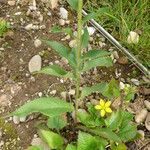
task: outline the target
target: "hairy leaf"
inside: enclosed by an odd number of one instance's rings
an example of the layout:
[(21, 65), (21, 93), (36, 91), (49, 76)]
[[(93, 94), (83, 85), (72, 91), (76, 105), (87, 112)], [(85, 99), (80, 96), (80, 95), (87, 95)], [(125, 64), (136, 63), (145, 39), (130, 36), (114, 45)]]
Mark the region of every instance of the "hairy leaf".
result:
[[(44, 40), (44, 42), (57, 52), (61, 57), (64, 57), (68, 60), (69, 64), (73, 67), (75, 67), (76, 62), (74, 61), (76, 60), (71, 58), (73, 57), (75, 57), (75, 55), (72, 55), (71, 54), (73, 53), (70, 48), (67, 47), (60, 43), (56, 41), (54, 41)], [(70, 55), (73, 56), (71, 57), (70, 56)]]
[(135, 139), (133, 138), (136, 138), (137, 134), (137, 129), (136, 125), (130, 124), (132, 123), (128, 123), (124, 125), (123, 125), (119, 132), (118, 133), (119, 138), (120, 137), (123, 142), (131, 141)]
[(77, 150), (96, 150), (97, 148), (97, 142), (95, 138), (96, 137), (94, 137), (91, 135), (80, 131), (79, 133), (77, 146)]
[(119, 109), (117, 112), (113, 112), (111, 115), (110, 117), (109, 115), (109, 117), (105, 119), (105, 122), (107, 126), (108, 127), (112, 130), (115, 130), (120, 127), (120, 126), (122, 122), (122, 117), (123, 119), (122, 113)]
[(89, 51), (83, 55), (82, 59), (85, 60), (91, 59), (89, 60), (95, 59), (100, 57), (109, 56), (110, 54), (110, 52), (108, 52), (105, 50), (91, 50)]
[(66, 148), (66, 150), (77, 150), (76, 146), (72, 145), (73, 144), (68, 144)]
[(100, 136), (109, 140), (111, 140), (115, 142), (121, 142), (121, 140), (119, 136), (115, 133), (110, 130), (112, 129), (106, 128), (97, 128), (93, 129), (90, 131), (96, 135)]
[(115, 145), (114, 142), (111, 146), (111, 150), (127, 150), (127, 149), (126, 145), (122, 143), (117, 145)]
[(54, 26), (53, 28), (52, 26), (51, 32), (54, 33), (65, 33), (71, 36), (72, 36), (72, 29), (68, 27), (64, 28), (58, 27), (60, 26)]
[(99, 127), (103, 125), (104, 125), (104, 124), (103, 120), (97, 119), (99, 118), (95, 118), (86, 112), (78, 112), (78, 118), (80, 121), (82, 123), (88, 127)]
[(44, 127), (39, 127), (38, 134), (39, 132), (39, 135), (43, 140), (44, 141), (48, 144), (51, 149), (58, 149), (62, 148), (63, 144), (64, 144), (64, 140), (63, 137), (62, 137), (58, 134), (55, 133), (51, 131), (45, 127), (43, 128)]
[(84, 87), (82, 90), (80, 99), (81, 98), (82, 99), (94, 92), (98, 92), (97, 91), (101, 93), (103, 93), (105, 88), (107, 85), (107, 83), (101, 83), (94, 85), (90, 87)]
[(104, 8), (100, 8), (96, 11), (98, 12), (93, 12), (84, 17), (83, 22), (84, 23), (85, 23), (90, 20), (93, 19), (94, 19), (101, 15), (105, 13), (108, 13), (109, 9), (108, 7), (102, 7)]
[(79, 9), (78, 8), (78, 0), (67, 0), (67, 1), (71, 7), (75, 10)]
[(69, 103), (65, 102), (65, 101), (58, 98), (50, 97), (42, 97), (44, 98), (39, 98), (29, 102), (25, 104), (18, 109), (14, 112), (9, 115), (24, 116), (26, 116), (32, 113), (37, 112), (41, 113), (47, 116), (57, 116), (61, 114), (66, 112), (70, 112), (73, 111), (73, 105)]
[(103, 67), (108, 67), (112, 66), (112, 59), (109, 57), (101, 57), (96, 59), (90, 60), (84, 63), (84, 66), (82, 72), (84, 72), (96, 67), (100, 66)]
[(119, 97), (120, 95), (120, 91), (118, 82), (114, 79), (113, 78), (107, 86), (104, 93), (103, 94), (104, 96), (110, 99)]
[(70, 72), (68, 72), (62, 68), (57, 65), (50, 65), (52, 66), (48, 66), (43, 68), (39, 71), (36, 73), (40, 73), (54, 76), (68, 78), (74, 78), (72, 73)]
[(64, 119), (62, 115), (60, 116), (55, 116), (49, 117), (48, 122), (47, 120), (47, 125), (49, 128), (58, 130), (64, 128), (65, 127), (67, 123), (65, 119)]
[(82, 48), (86, 48), (88, 45), (90, 36), (89, 35), (87, 28), (84, 29), (84, 34), (82, 36)]
[(45, 150), (41, 147), (43, 146), (30, 146), (30, 148), (29, 146), (27, 150)]

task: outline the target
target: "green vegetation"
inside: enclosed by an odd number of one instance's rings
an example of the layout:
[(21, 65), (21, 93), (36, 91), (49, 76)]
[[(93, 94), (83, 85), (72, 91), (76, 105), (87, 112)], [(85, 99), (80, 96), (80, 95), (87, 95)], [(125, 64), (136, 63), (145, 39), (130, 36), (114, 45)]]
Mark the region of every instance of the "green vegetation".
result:
[(5, 20), (2, 18), (0, 18), (0, 37), (4, 35), (4, 33), (6, 33), (10, 27), (9, 23)]
[[(86, 0), (84, 7), (88, 12), (93, 12), (100, 8), (103, 8), (106, 12), (102, 14), (104, 15), (99, 15), (96, 19), (102, 26), (118, 40), (126, 47), (130, 50), (130, 52), (134, 54), (146, 67), (150, 67), (150, 41), (149, 43), (150, 35), (150, 11), (149, 13), (150, 7), (150, 1), (148, 0), (134, 0), (130, 1), (126, 0)], [(140, 35), (139, 42), (136, 44), (128, 44), (127, 41), (128, 36), (130, 31), (134, 31)]]
[[(40, 113), (47, 117), (47, 121), (45, 123), (41, 123), (37, 125), (38, 133), (40, 137), (51, 149), (62, 150), (105, 150), (108, 146), (113, 150), (126, 150), (127, 148), (125, 144), (126, 142), (134, 140), (138, 137), (136, 125), (133, 122), (133, 116), (122, 108), (121, 107), (117, 110), (111, 108), (111, 103), (116, 99), (123, 96), (125, 100), (121, 103), (127, 103), (134, 97), (135, 90), (131, 90), (128, 88), (135, 89), (129, 86), (128, 86), (121, 90), (120, 89), (117, 81), (113, 79), (108, 83), (99, 83), (89, 87), (84, 86), (81, 91), (81, 75), (90, 70), (98, 66), (103, 67), (111, 67), (112, 65), (111, 54), (104, 50), (91, 50), (87, 52), (82, 53), (82, 50), (88, 46), (89, 39), (90, 37), (86, 27), (86, 22), (92, 17), (96, 16), (97, 13), (82, 18), (82, 12), (83, 0), (68, 0), (68, 2), (74, 10), (77, 10), (78, 14), (78, 33), (77, 37), (70, 33), (72, 31), (71, 27), (68, 34), (72, 36), (76, 41), (78, 45), (73, 48), (71, 48), (55, 41), (43, 40), (48, 45), (54, 50), (62, 57), (66, 58), (69, 63), (71, 71), (67, 71), (63, 68), (57, 65), (52, 65), (44, 68), (40, 71), (36, 73), (46, 74), (58, 77), (71, 79), (73, 82), (76, 90), (75, 97), (75, 102), (72, 101), (71, 103), (56, 97), (44, 97), (36, 99), (25, 104), (19, 108), (14, 112), (10, 115), (22, 116), (26, 116), (32, 113)], [(90, 103), (86, 103), (86, 109), (79, 111), (79, 101), (83, 101), (86, 97), (92, 94), (94, 92), (99, 92), (107, 99), (110, 101), (101, 99), (98, 105), (95, 106)], [(62, 129), (63, 129), (72, 123), (74, 128), (72, 131), (76, 136), (76, 131), (79, 131), (77, 137), (77, 141), (70, 141), (73, 143), (65, 142), (64, 138), (61, 134)], [(75, 117), (71, 123), (68, 119), (64, 119), (64, 114), (66, 118), (68, 113), (72, 113), (74, 111)], [(35, 146), (30, 146), (27, 150), (43, 150), (42, 144)], [(66, 30), (61, 30), (57, 28), (57, 31), (64, 32), (66, 33)], [(82, 29), (84, 29), (84, 33), (82, 35)], [(56, 27), (55, 30), (56, 33)]]

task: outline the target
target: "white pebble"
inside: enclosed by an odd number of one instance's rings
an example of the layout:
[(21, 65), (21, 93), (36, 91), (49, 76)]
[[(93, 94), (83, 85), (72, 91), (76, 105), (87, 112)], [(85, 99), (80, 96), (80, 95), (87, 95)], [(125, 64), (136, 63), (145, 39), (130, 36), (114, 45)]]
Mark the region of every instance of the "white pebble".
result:
[(60, 17), (63, 19), (67, 20), (68, 18), (68, 12), (65, 8), (61, 7), (60, 10)]
[(145, 120), (148, 113), (147, 109), (142, 109), (140, 112), (135, 115), (135, 122), (137, 123), (141, 123), (145, 121), (143, 120)]
[(36, 48), (40, 47), (42, 43), (41, 40), (37, 39), (34, 41), (34, 44)]

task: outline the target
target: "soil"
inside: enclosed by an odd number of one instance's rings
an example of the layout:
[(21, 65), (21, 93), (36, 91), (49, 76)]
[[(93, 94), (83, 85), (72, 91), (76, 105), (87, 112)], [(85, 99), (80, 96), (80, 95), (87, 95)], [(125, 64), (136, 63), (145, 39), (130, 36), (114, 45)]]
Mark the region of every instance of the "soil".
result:
[[(45, 75), (31, 75), (28, 69), (28, 64), (31, 58), (36, 54), (40, 54), (42, 58), (42, 66), (46, 66), (53, 62), (53, 63), (58, 60), (61, 61), (61, 60), (55, 52), (43, 44), (37, 48), (34, 45), (34, 40), (35, 38), (55, 40), (60, 42), (64, 35), (62, 34), (53, 34), (49, 32), (50, 28), (55, 24), (58, 24), (59, 20), (58, 10), (52, 11), (52, 16), (48, 16), (44, 9), (43, 4), (38, 3), (38, 8), (45, 19), (37, 25), (46, 25), (46, 28), (42, 30), (37, 30), (27, 31), (22, 27), (28, 24), (36, 21), (36, 19), (31, 17), (25, 16), (28, 9), (28, 5), (22, 6), (10, 6), (0, 1), (0, 16), (8, 21), (13, 23), (13, 29), (9, 31), (5, 37), (0, 39), (0, 47), (3, 47), (5, 49), (0, 54), (0, 95), (7, 94), (11, 96), (11, 105), (7, 106), (1, 114), (2, 117), (10, 112), (14, 111), (17, 108), (29, 100), (39, 97), (39, 92), (42, 92), (43, 96), (50, 95), (50, 91), (55, 90), (57, 91), (57, 96), (60, 96), (59, 92), (60, 93), (66, 89), (69, 90), (72, 86), (66, 81), (65, 83), (61, 83), (59, 78), (52, 77)], [(138, 80), (141, 80), (142, 74), (130, 63), (122, 65), (115, 63), (114, 67), (110, 68), (98, 69), (97, 73), (91, 77), (88, 73), (84, 79), (84, 83), (89, 84), (89, 85), (101, 81), (110, 81), (112, 77), (116, 78), (115, 70), (117, 69), (121, 74), (119, 77), (119, 81), (122, 78), (127, 82), (133, 77), (138, 74)], [(6, 124), (9, 124), (14, 129), (13, 133), (17, 136), (16, 138), (17, 142), (14, 146), (14, 150), (24, 150), (30, 145), (31, 141), (36, 133), (34, 126), (38, 119), (36, 116), (31, 118), (29, 117), (26, 122), (20, 123), (17, 125), (13, 123), (12, 118), (7, 118), (3, 121), (10, 123), (6, 123), (4, 127), (0, 126), (0, 129), (6, 128)], [(141, 146), (145, 145), (146, 141), (139, 146), (137, 143), (129, 143), (129, 147), (138, 146), (138, 148), (133, 148), (139, 150)], [(2, 140), (6, 143), (9, 139), (8, 134), (2, 136)], [(14, 85), (18, 88), (14, 95), (12, 96), (12, 92), (11, 89)], [(3, 147), (2, 150), (13, 150), (13, 148), (9, 147)], [(107, 45), (105, 48), (110, 49), (111, 45), (110, 46), (106, 40)], [(21, 12), (21, 15), (13, 15), (17, 12)], [(21, 17), (26, 23), (21, 23)], [(149, 134), (146, 129), (144, 129), (147, 133), (148, 136)], [(67, 65), (64, 67), (67, 68)], [(145, 147), (141, 148), (144, 149)], [(150, 140), (147, 141), (150, 142)]]

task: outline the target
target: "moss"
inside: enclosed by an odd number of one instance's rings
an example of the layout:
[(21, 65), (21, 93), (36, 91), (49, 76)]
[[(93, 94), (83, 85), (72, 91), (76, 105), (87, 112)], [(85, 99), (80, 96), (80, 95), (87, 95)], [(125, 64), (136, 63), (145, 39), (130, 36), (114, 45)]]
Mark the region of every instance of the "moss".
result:
[(19, 150), (19, 145), (18, 136), (16, 131), (10, 123), (6, 123), (4, 119), (2, 118), (0, 118), (0, 128), (3, 134), (2, 136), (2, 140), (4, 143), (4, 144), (1, 148), (1, 150), (16, 150), (17, 147), (17, 150)]

